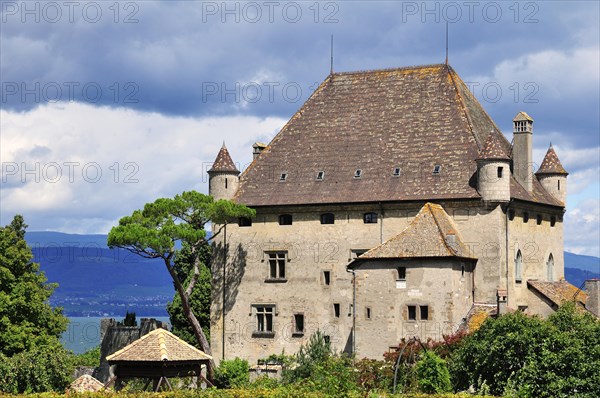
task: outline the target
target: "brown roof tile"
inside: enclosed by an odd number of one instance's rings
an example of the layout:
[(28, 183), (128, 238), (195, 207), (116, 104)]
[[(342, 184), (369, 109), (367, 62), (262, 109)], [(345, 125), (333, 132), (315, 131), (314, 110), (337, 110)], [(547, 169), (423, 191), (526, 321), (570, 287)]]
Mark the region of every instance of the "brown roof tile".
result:
[(423, 257), (455, 257), (476, 259), (463, 242), (454, 223), (440, 205), (431, 203), (426, 203), (406, 229), (399, 234), (358, 257), (357, 261), (373, 259), (416, 258)]
[(587, 293), (578, 289), (578, 288), (563, 279), (555, 282), (553, 282), (534, 280), (528, 280), (527, 283), (528, 287), (534, 289), (546, 297), (557, 306), (560, 306), (563, 302), (575, 300), (577, 307), (581, 309), (585, 308), (585, 304), (587, 299)]
[(212, 357), (187, 343), (165, 329), (159, 328), (147, 334), (106, 358), (109, 362), (125, 361), (129, 362), (146, 361), (160, 362), (161, 361), (189, 361), (208, 360)]
[(504, 143), (499, 140), (497, 134), (489, 134), (486, 140), (482, 150), (479, 155), (478, 159), (485, 160), (510, 160), (509, 156), (504, 152)]
[[(476, 172), (476, 162), (490, 133), (494, 136), (495, 150), (509, 155), (512, 147), (452, 67), (445, 64), (404, 68), (330, 74), (240, 177), (240, 185), (233, 200), (251, 206), (259, 206), (397, 201), (456, 199), (480, 199), (473, 178)], [(532, 194), (515, 191), (515, 198), (562, 206), (540, 187)], [(317, 171), (325, 171), (324, 180), (316, 180)], [(357, 169), (362, 169), (362, 178), (353, 178)], [(441, 166), (441, 173), (433, 174), (435, 164)], [(281, 183), (278, 176), (287, 172), (287, 179)], [(400, 167), (400, 176), (393, 176), (393, 170)]]
[(536, 174), (557, 174), (568, 175), (568, 173), (563, 167), (556, 153), (551, 144), (545, 156), (541, 165)]
[(211, 168), (208, 172), (237, 172), (239, 175), (239, 171), (235, 165), (224, 143), (220, 150)]
[(96, 392), (101, 390), (105, 387), (100, 381), (89, 375), (86, 374), (81, 376), (72, 382), (68, 387), (68, 391), (72, 391), (80, 393), (87, 392)]

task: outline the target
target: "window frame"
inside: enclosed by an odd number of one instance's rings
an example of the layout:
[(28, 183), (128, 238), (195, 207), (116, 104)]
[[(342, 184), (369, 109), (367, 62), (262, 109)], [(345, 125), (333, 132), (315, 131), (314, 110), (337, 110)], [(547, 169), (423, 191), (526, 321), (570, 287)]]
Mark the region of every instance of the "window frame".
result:
[[(320, 214), (320, 223), (323, 225), (330, 225), (335, 224), (335, 214), (330, 212), (326, 213), (324, 213)], [(330, 222), (323, 222), (325, 221), (332, 221)], [(330, 219), (327, 218), (330, 217)]]
[(322, 181), (324, 180), (325, 172), (323, 171), (317, 171), (317, 175), (315, 179), (317, 181)]
[(269, 251), (265, 252), (267, 257), (268, 269), (268, 276), (265, 280), (266, 283), (283, 283), (287, 282), (287, 276), (286, 263), (289, 262), (288, 255), (288, 251), (282, 251)]
[[(363, 213), (363, 223), (366, 224), (378, 224), (378, 213), (374, 212), (365, 212), (367, 213)], [(373, 218), (374, 216), (374, 220), (373, 222)]]
[(273, 338), (275, 335), (275, 317), (277, 313), (275, 304), (252, 304), (252, 314), (256, 320), (255, 327), (252, 333), (252, 337), (257, 338)]
[(278, 218), (279, 225), (282, 226), (286, 226), (293, 225), (293, 215), (291, 214), (280, 214)]
[[(305, 332), (305, 318), (304, 313), (294, 313), (293, 316), (293, 328), (292, 337), (300, 337), (304, 336)], [(298, 328), (298, 319), (301, 319), (301, 323), (302, 329)]]

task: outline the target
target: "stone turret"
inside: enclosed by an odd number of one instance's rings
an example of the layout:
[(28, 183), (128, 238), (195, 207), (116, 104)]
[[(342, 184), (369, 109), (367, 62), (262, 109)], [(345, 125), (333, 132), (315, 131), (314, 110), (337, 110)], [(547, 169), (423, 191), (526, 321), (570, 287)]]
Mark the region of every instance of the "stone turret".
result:
[(491, 132), (485, 142), (484, 147), (480, 153), (477, 160), (478, 170), (478, 189), (483, 201), (490, 202), (508, 202), (510, 199), (510, 159), (502, 148), (502, 144), (495, 132)]
[(513, 165), (513, 174), (518, 182), (530, 193), (533, 189), (533, 174), (532, 143), (533, 119), (524, 112), (519, 112), (513, 120), (513, 149), (512, 153)]
[(551, 144), (546, 154), (540, 167), (536, 173), (537, 178), (545, 189), (554, 197), (566, 206), (567, 190), (567, 178), (568, 172), (563, 167), (558, 157)]
[(225, 199), (229, 200), (233, 198), (239, 186), (239, 176), (240, 172), (236, 167), (224, 143), (223, 144), (213, 164), (212, 168), (208, 170), (209, 178), (209, 194), (216, 200)]

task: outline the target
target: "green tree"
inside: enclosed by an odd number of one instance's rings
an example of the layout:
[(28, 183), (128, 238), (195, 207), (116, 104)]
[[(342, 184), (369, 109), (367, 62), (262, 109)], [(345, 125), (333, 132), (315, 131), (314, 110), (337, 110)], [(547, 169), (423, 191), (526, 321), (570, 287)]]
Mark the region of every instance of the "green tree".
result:
[(249, 383), (249, 365), (248, 361), (238, 358), (231, 360), (222, 360), (215, 372), (215, 380), (217, 388), (241, 388), (246, 387)]
[(62, 313), (62, 308), (53, 308), (47, 303), (57, 285), (48, 282), (38, 263), (31, 262), (33, 255), (24, 238), (27, 226), (21, 215), (16, 215), (10, 224), (4, 227), (0, 227), (0, 353), (9, 357), (35, 347), (55, 343), (60, 336), (67, 328), (68, 320)]
[(421, 357), (417, 362), (415, 366), (419, 390), (426, 393), (443, 393), (452, 391), (452, 385), (450, 379), (450, 375), (445, 361), (438, 356), (434, 351), (422, 351)]
[[(190, 296), (190, 305), (194, 313), (197, 317), (207, 338), (210, 336), (211, 277), (210, 263), (211, 253), (211, 247), (207, 241), (200, 245), (196, 252), (198, 257), (199, 271), (198, 280), (195, 287)], [(174, 299), (167, 306), (167, 310), (169, 314), (173, 333), (187, 342), (199, 348), (198, 342), (195, 337), (194, 332), (183, 311), (181, 299), (175, 291)], [(184, 285), (188, 285), (193, 274), (193, 266), (195, 259), (189, 244), (184, 243), (182, 248), (175, 258), (175, 266), (178, 277), (182, 280)]]
[[(214, 201), (212, 197), (191, 190), (171, 198), (162, 198), (145, 205), (143, 209), (134, 211), (132, 215), (121, 218), (118, 226), (113, 227), (108, 236), (108, 246), (123, 248), (143, 257), (162, 259), (172, 279), (181, 302), (182, 310), (192, 329), (197, 342), (202, 350), (210, 355), (211, 349), (201, 325), (191, 306), (190, 297), (199, 278), (201, 269), (199, 251), (208, 240), (206, 236), (205, 225), (210, 222), (221, 226), (210, 239), (214, 239), (222, 230), (224, 224), (231, 219), (239, 217), (254, 217), (255, 211), (227, 200)], [(177, 255), (181, 250), (176, 248), (186, 244), (189, 246), (193, 260), (192, 270), (189, 282), (185, 285), (186, 279), (182, 279), (175, 262)], [(211, 362), (208, 368), (209, 378), (213, 378), (214, 364)]]

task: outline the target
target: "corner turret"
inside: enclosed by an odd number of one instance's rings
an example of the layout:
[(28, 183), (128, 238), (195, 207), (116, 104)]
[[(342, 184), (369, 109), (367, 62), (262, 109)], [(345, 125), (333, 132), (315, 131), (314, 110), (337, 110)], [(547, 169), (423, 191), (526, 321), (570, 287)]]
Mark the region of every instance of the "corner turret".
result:
[(223, 144), (210, 170), (208, 170), (209, 178), (209, 195), (213, 197), (216, 200), (224, 199), (229, 200), (233, 198), (239, 186), (239, 176), (240, 172), (236, 167), (224, 143)]
[(551, 143), (550, 146), (539, 169), (535, 174), (537, 178), (545, 189), (555, 198), (565, 205), (566, 205), (567, 191), (567, 178), (568, 172), (563, 167)]

